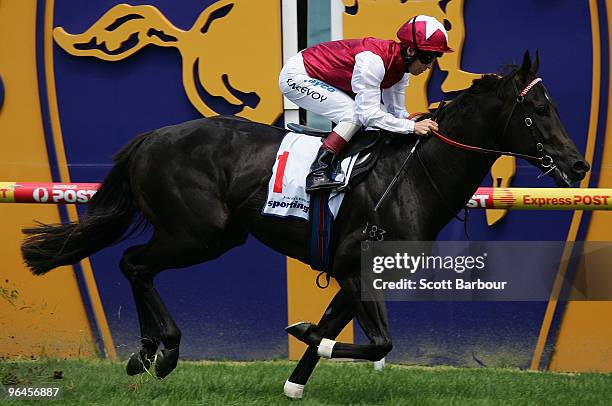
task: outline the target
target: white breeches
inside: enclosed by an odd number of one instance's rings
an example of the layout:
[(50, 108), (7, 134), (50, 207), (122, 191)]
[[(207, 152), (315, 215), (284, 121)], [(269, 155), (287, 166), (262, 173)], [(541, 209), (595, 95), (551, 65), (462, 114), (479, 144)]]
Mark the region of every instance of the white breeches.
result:
[(342, 91), (320, 80), (310, 77), (305, 69), (301, 53), (299, 53), (287, 61), (280, 73), (279, 80), (279, 86), (284, 96), (300, 107), (325, 117), (336, 124), (343, 123), (334, 129), (341, 137), (348, 141), (361, 126), (354, 122), (353, 115), (355, 103), (353, 99)]

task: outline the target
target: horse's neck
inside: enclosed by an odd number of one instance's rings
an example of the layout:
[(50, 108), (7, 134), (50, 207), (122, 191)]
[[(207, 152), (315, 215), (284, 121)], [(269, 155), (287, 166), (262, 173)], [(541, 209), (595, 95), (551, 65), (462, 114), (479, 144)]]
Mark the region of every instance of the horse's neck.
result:
[[(432, 217), (428, 220), (433, 226), (433, 233), (437, 234), (441, 228), (453, 218), (454, 214), (462, 209), (475, 191), (479, 187), (495, 161), (495, 156), (466, 151), (449, 145), (437, 138), (427, 140), (419, 151), (419, 155), (421, 162), (416, 158), (418, 166), (417, 175), (426, 177), (426, 183), (436, 183), (425, 188), (420, 197), (428, 208), (426, 212)], [(459, 124), (445, 127), (443, 121), (440, 126), (442, 132), (449, 138), (468, 144), (479, 146), (487, 145), (484, 141), (486, 136), (493, 136), (494, 126), (477, 125), (467, 117), (463, 122), (471, 124), (464, 125)]]
[(431, 141), (422, 150), (421, 155), (423, 163), (427, 162), (427, 169), (443, 196), (450, 202), (464, 203), (478, 187), (486, 176), (495, 160), (494, 156), (482, 154), (476, 152), (466, 151), (446, 144), (440, 140), (436, 139)]

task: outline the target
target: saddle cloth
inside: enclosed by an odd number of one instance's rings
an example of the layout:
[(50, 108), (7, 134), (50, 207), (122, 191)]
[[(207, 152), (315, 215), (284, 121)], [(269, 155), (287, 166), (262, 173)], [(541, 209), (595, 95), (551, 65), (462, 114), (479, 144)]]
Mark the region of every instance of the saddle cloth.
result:
[[(290, 132), (285, 135), (277, 153), (277, 158), (272, 171), (272, 176), (269, 182), (267, 198), (262, 209), (262, 214), (280, 217), (294, 217), (309, 221), (310, 201), (310, 195), (305, 192), (305, 179), (316, 156), (318, 150), (322, 142), (321, 138)], [(356, 153), (355, 155), (344, 158), (341, 164), (342, 169), (345, 175), (336, 176), (336, 180), (343, 180), (347, 184), (358, 156)], [(330, 192), (328, 206), (334, 218), (336, 218), (345, 194), (344, 192)]]

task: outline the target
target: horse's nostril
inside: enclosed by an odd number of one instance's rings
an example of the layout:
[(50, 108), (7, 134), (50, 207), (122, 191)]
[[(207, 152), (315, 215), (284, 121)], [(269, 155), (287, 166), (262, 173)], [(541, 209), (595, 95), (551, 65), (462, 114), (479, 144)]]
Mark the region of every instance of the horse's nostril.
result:
[(572, 167), (573, 169), (576, 173), (585, 173), (589, 171), (590, 167), (589, 163), (583, 160), (579, 160), (575, 162), (574, 163)]

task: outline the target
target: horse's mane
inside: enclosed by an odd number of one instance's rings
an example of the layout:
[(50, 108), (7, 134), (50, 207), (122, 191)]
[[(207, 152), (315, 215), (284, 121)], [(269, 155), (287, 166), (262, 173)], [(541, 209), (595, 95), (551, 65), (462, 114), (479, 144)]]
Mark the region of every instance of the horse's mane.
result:
[(443, 108), (438, 117), (439, 122), (444, 121), (445, 125), (452, 126), (456, 124), (458, 120), (462, 120), (467, 115), (477, 113), (477, 106), (479, 101), (483, 96), (493, 94), (498, 95), (505, 83), (513, 78), (518, 71), (519, 67), (515, 65), (506, 65), (497, 73), (484, 75), (480, 78), (474, 80), (471, 86), (463, 91)]

